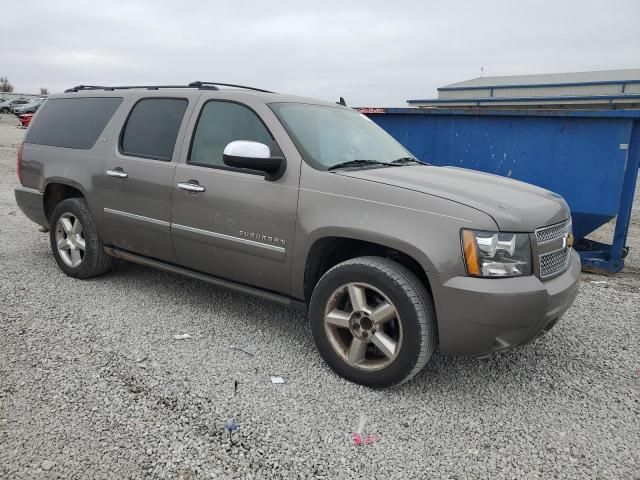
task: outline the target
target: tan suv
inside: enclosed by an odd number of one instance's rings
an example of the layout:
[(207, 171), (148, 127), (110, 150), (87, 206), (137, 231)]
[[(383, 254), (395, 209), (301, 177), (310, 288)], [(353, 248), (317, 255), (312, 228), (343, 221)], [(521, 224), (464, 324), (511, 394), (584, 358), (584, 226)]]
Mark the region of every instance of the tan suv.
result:
[(314, 339), (322, 357), (341, 376), (372, 387), (390, 387), (412, 378), (428, 361), (438, 344), (442, 354), (482, 355), (527, 342), (551, 328), (572, 303), (578, 290), (580, 260), (572, 248), (570, 211), (561, 197), (549, 191), (506, 178), (453, 167), (437, 167), (422, 163), (364, 115), (341, 105), (236, 86), (198, 82), (186, 86), (118, 87), (80, 86), (50, 97), (35, 116), (17, 156), (20, 184), (15, 193), (20, 209), (36, 223), (49, 228), (53, 257), (67, 275), (85, 279), (106, 272), (114, 257), (193, 277), (308, 311)]

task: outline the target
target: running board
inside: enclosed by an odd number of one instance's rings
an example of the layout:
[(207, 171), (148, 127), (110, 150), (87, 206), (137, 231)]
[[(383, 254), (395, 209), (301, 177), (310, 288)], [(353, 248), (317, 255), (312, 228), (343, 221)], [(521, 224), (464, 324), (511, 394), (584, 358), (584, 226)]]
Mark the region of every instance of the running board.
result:
[(307, 312), (307, 307), (304, 302), (282, 295), (249, 286), (202, 273), (149, 258), (111, 247), (104, 247), (104, 250), (107, 255), (145, 266), (181, 275), (209, 283), (215, 285), (227, 288), (246, 294), (258, 297), (284, 306), (291, 307), (300, 311)]

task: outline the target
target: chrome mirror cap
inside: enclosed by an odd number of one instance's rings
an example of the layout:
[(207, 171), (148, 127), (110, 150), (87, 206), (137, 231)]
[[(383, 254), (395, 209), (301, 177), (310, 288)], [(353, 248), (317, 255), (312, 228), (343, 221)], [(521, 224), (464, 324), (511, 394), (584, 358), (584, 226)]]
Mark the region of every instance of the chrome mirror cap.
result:
[(230, 142), (224, 149), (223, 153), (225, 156), (249, 158), (262, 159), (267, 159), (271, 157), (270, 150), (268, 146), (262, 143), (253, 141), (239, 140)]
[(223, 161), (226, 166), (236, 168), (264, 172), (266, 179), (271, 181), (276, 180), (282, 176), (286, 167), (286, 163), (284, 157), (280, 156), (271, 156), (270, 147), (259, 142), (240, 140), (229, 143), (225, 148), (223, 152)]

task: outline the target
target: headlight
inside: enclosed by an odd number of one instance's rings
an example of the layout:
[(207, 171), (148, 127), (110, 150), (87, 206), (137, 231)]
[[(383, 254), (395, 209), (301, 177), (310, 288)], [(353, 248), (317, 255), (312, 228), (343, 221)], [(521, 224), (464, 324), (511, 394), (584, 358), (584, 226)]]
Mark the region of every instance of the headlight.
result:
[(530, 275), (532, 271), (531, 266), (531, 250), (529, 234), (465, 230), (462, 230), (462, 244), (466, 268), (468, 275), (479, 277), (506, 277)]

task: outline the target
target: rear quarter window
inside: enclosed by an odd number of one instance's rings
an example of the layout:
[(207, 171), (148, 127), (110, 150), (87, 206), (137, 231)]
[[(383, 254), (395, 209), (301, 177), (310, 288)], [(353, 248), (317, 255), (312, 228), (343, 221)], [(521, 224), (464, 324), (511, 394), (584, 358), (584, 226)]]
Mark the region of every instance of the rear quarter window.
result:
[(83, 98), (60, 98), (47, 100), (39, 110), (36, 120), (32, 123), (25, 139), (26, 143), (77, 149), (91, 149), (122, 101), (121, 97), (87, 97)]

